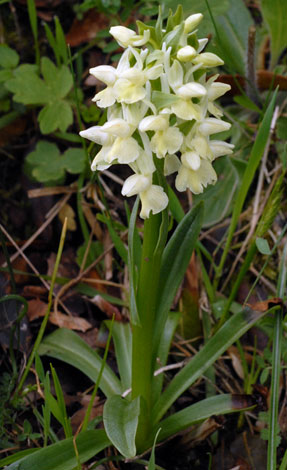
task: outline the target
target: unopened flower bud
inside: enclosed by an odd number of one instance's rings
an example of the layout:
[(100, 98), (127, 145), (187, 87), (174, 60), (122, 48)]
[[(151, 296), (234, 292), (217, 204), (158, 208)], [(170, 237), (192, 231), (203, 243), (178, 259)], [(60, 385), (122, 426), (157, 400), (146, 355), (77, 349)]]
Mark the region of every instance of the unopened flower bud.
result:
[(193, 63), (196, 64), (201, 64), (206, 67), (211, 67), (220, 66), (224, 64), (224, 62), (220, 57), (213, 53), (208, 52), (204, 52), (204, 53), (199, 54), (193, 59)]
[(187, 34), (194, 30), (196, 28), (203, 18), (203, 15), (200, 13), (196, 14), (194, 14), (189, 16), (184, 22), (184, 33)]
[(177, 52), (177, 56), (178, 60), (182, 62), (186, 62), (190, 61), (197, 55), (197, 51), (191, 46), (187, 45), (188, 46), (183, 47)]
[(89, 70), (90, 74), (107, 85), (109, 86), (113, 85), (116, 80), (116, 71), (114, 67), (106, 65), (104, 65), (100, 66), (94, 67)]
[(193, 98), (197, 97), (199, 98), (205, 95), (206, 95), (206, 90), (204, 86), (198, 83), (194, 82), (190, 83), (188, 83), (184, 85), (183, 85), (177, 89), (177, 95), (184, 98)]
[(208, 91), (208, 98), (213, 101), (225, 94), (225, 93), (231, 89), (231, 86), (228, 84), (223, 83), (219, 82), (213, 82), (210, 87)]
[(230, 129), (231, 125), (231, 124), (225, 121), (219, 120), (221, 119), (211, 118), (206, 118), (199, 126), (199, 130), (202, 134), (206, 136), (217, 133), (225, 131)]

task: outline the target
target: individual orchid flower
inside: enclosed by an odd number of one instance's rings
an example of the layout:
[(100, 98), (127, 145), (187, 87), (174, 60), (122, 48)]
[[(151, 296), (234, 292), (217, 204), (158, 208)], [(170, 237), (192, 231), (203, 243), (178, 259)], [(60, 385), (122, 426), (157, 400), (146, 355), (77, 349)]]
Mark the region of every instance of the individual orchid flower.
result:
[(171, 106), (171, 110), (178, 118), (186, 120), (190, 120), (194, 119), (197, 120), (201, 118), (200, 106), (193, 102), (191, 98), (200, 98), (206, 95), (206, 90), (204, 86), (199, 83), (195, 82), (184, 83), (184, 71), (182, 65), (175, 59), (173, 63), (168, 72), (168, 78), (169, 84), (172, 89), (176, 95), (177, 99)]
[[(189, 189), (195, 194), (202, 193), (205, 187), (210, 184), (214, 184), (217, 180), (217, 175), (210, 162), (206, 160), (202, 159), (199, 160), (193, 159), (191, 155), (190, 158), (186, 157), (182, 158), (183, 163), (180, 168), (177, 176), (175, 182), (176, 189), (181, 192)], [(198, 167), (198, 162), (200, 164)]]
[(145, 86), (146, 82), (149, 80), (154, 80), (160, 77), (163, 70), (162, 65), (159, 64), (145, 70), (140, 69), (136, 67), (133, 67), (123, 72), (120, 77), (115, 83), (113, 87), (113, 92), (116, 100), (120, 103), (132, 104), (142, 100), (146, 97), (147, 92)]
[(123, 26), (114, 26), (109, 29), (110, 34), (114, 37), (118, 44), (124, 48), (126, 48), (129, 46), (137, 47), (141, 46), (145, 44), (149, 41), (150, 37), (150, 30), (145, 30), (143, 35), (137, 35), (135, 31)]
[(103, 126), (95, 126), (79, 133), (81, 136), (93, 141), (103, 146), (102, 148), (94, 158), (92, 165), (92, 170), (98, 169), (104, 165), (110, 165), (115, 159), (120, 163), (124, 163), (128, 164), (136, 160), (140, 153), (140, 147), (136, 140), (132, 136), (135, 128), (122, 119), (115, 119), (111, 121), (107, 121)]
[(176, 153), (180, 148), (182, 144), (183, 140), (183, 136), (179, 129), (175, 126), (169, 126), (169, 114), (161, 114), (154, 116), (147, 116), (140, 122), (139, 126), (139, 130), (144, 132), (151, 131), (155, 131), (154, 135), (151, 139), (151, 147), (152, 151), (156, 154), (158, 158), (164, 158), (167, 153), (172, 154)]

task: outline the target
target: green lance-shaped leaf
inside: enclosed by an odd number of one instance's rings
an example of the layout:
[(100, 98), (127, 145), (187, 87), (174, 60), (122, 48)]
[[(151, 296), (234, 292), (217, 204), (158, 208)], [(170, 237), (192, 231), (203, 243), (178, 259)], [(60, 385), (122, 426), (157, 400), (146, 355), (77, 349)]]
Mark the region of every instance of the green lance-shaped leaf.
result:
[(116, 358), (122, 385), (124, 390), (130, 389), (131, 385), (131, 371), (132, 349), (132, 334), (131, 327), (129, 323), (125, 323), (114, 321), (109, 320), (105, 322), (110, 330), (112, 325), (112, 336), (115, 348)]
[[(157, 359), (158, 364), (160, 364), (159, 368), (165, 366), (167, 362), (168, 356), (170, 349), (171, 343), (181, 315), (175, 312), (170, 312), (164, 327), (163, 332), (160, 339), (157, 343), (158, 344), (157, 349), (155, 355)], [(164, 374), (160, 373), (153, 377), (152, 392), (153, 401), (155, 402), (159, 398), (162, 388)]]
[[(95, 383), (101, 368), (102, 358), (84, 341), (74, 332), (66, 329), (59, 329), (45, 338), (42, 342), (38, 351), (39, 355), (47, 355), (61, 360), (77, 368), (86, 375)], [(109, 366), (106, 363), (100, 382), (99, 387), (107, 397), (122, 393), (121, 383)]]
[(268, 310), (263, 312), (254, 310), (246, 306), (244, 309), (236, 314), (225, 323), (191, 360), (172, 380), (153, 408), (153, 422), (157, 423), (175, 400), (203, 374), (226, 350), (230, 346), (238, 339), (257, 321), (268, 312)]
[[(72, 470), (76, 468), (78, 461), (76, 455), (75, 449), (77, 449), (79, 457), (79, 460), (82, 464), (110, 445), (110, 442), (104, 430), (91, 430), (80, 433), (75, 440), (75, 445), (72, 437), (58, 442), (47, 447), (37, 450), (30, 455), (26, 456), (6, 467), (6, 470)], [(3, 459), (0, 461), (0, 465), (7, 465), (9, 461), (9, 456), (7, 459)], [(20, 451), (19, 456), (24, 454)], [(13, 457), (17, 457), (16, 453)]]
[(118, 395), (115, 395), (107, 400), (104, 407), (104, 412), (103, 414), (105, 430), (110, 440), (123, 456), (127, 458), (133, 458), (136, 454), (136, 449), (135, 440), (138, 423), (138, 419), (140, 411), (140, 396), (130, 402)]
[(178, 226), (167, 244), (163, 253), (160, 274), (160, 282), (158, 292), (158, 297), (156, 319), (154, 331), (155, 344), (158, 344), (158, 341), (162, 334), (170, 308), (178, 288), (181, 283), (199, 234), (203, 215), (203, 203), (201, 202), (188, 213), (182, 220)]
[(157, 428), (161, 429), (158, 440), (162, 441), (179, 432), (214, 415), (221, 415), (231, 413), (237, 411), (241, 411), (254, 405), (250, 396), (246, 395), (241, 395), (221, 394), (223, 395), (214, 396), (207, 398), (185, 408), (180, 411), (173, 414), (156, 425), (154, 433)]

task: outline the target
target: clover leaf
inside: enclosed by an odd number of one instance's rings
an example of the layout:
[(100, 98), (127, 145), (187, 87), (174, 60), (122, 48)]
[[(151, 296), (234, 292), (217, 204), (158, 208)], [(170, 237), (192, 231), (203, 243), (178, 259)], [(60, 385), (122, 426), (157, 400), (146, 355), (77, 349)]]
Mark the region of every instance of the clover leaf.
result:
[(48, 134), (58, 129), (64, 132), (73, 121), (73, 115), (71, 105), (65, 98), (71, 89), (73, 83), (72, 76), (67, 66), (56, 67), (54, 63), (46, 57), (41, 58), (41, 72), (43, 79), (39, 77), (37, 66), (30, 64), (22, 64), (13, 71), (13, 75), (5, 84), (6, 88), (14, 94), (14, 101), (27, 105), (44, 105), (43, 109), (39, 113), (38, 118), (42, 134)]
[(85, 155), (83, 150), (79, 148), (73, 148), (69, 149), (62, 154), (60, 152), (56, 144), (45, 141), (39, 141), (34, 151), (27, 155), (25, 163), (25, 172), (30, 178), (39, 182), (52, 185), (55, 184), (62, 184), (65, 180), (66, 172), (73, 174), (81, 173), (85, 168)]

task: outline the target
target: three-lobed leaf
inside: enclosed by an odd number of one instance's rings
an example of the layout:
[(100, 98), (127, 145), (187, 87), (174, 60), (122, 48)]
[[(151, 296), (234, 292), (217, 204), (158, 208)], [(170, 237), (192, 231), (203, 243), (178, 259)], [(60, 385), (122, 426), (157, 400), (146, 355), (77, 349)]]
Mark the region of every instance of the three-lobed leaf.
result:
[(41, 133), (48, 134), (58, 129), (64, 132), (73, 121), (73, 115), (70, 103), (65, 98), (71, 89), (73, 84), (72, 76), (67, 66), (56, 67), (52, 61), (46, 57), (41, 58), (41, 71), (43, 79), (39, 77), (39, 71), (36, 65), (24, 64), (19, 66), (13, 72), (13, 76), (5, 82), (6, 88), (14, 94), (14, 100), (25, 105), (40, 105), (44, 106), (38, 116)]
[(73, 174), (81, 173), (85, 167), (85, 154), (83, 150), (79, 148), (73, 148), (69, 149), (61, 155), (57, 146), (53, 143), (45, 141), (39, 141), (34, 151), (27, 155), (26, 159), (25, 168), (26, 173), (38, 182), (47, 183), (58, 183), (64, 181), (66, 171)]

